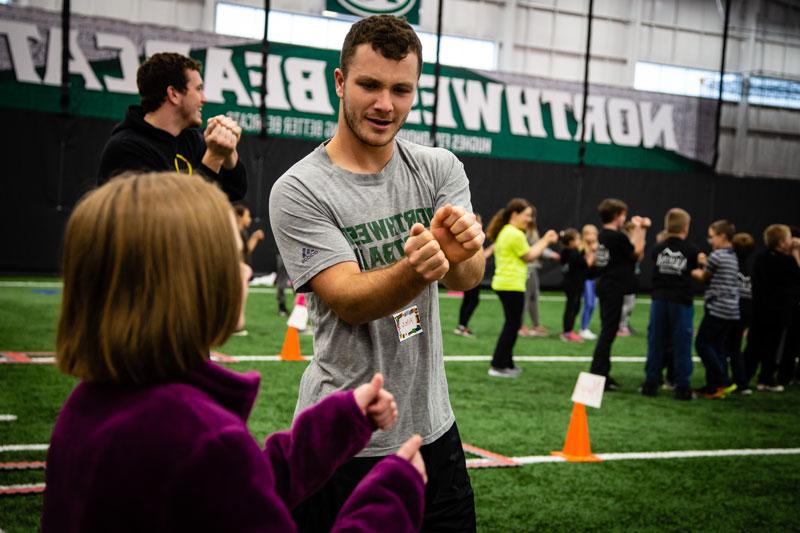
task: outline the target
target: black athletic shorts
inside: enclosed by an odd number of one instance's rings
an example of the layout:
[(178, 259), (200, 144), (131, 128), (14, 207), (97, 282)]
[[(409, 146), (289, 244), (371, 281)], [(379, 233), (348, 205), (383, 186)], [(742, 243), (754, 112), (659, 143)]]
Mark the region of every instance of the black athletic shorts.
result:
[[(429, 480), (426, 486), (423, 531), (438, 531), (471, 532), (476, 530), (476, 522), (473, 492), (467, 471), (464, 452), (456, 423), (448, 431), (433, 443), (420, 447)], [(313, 533), (330, 531), (337, 515), (346, 500), (360, 481), (382, 457), (366, 457), (353, 459), (341, 466), (321, 489), (293, 510), (293, 516), (300, 532)]]

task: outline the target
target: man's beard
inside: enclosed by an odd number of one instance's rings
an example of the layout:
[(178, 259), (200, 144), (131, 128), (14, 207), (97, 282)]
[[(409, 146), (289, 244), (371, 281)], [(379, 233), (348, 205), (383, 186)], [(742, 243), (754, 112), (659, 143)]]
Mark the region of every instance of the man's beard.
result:
[(184, 127), (190, 127), (195, 128), (202, 127), (202, 114), (196, 110), (193, 112), (188, 112), (184, 109), (183, 116), (183, 121), (186, 126)]
[[(347, 126), (357, 139), (368, 146), (379, 147), (386, 146), (392, 142), (400, 128), (404, 125), (407, 115), (401, 120), (399, 125), (397, 128), (385, 142), (378, 142), (370, 140), (366, 135), (361, 133), (358, 129), (359, 122), (359, 118), (356, 113), (352, 111), (347, 104), (346, 96), (343, 96), (342, 101), (344, 108), (344, 117)], [(361, 123), (366, 128), (367, 119), (363, 119)]]

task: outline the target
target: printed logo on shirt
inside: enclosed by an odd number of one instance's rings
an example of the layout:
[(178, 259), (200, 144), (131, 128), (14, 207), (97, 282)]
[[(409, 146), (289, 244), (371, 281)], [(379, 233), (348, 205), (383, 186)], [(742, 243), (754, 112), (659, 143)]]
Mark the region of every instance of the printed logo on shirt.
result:
[(610, 253), (607, 247), (603, 244), (599, 244), (598, 248), (595, 254), (595, 266), (599, 268), (603, 268), (609, 265), (610, 257)]
[(686, 258), (681, 251), (674, 252), (668, 248), (665, 248), (658, 256), (656, 260), (656, 264), (661, 274), (681, 276), (686, 271), (688, 262)]
[(313, 257), (319, 253), (319, 251), (315, 249), (311, 248), (304, 248), (306, 247), (302, 248), (302, 263), (304, 264)]
[(752, 294), (752, 284), (751, 277), (739, 272), (738, 275), (738, 284), (740, 297), (750, 298)]
[(339, 228), (351, 246), (355, 257), (362, 271), (366, 271), (390, 265), (402, 258), (404, 254), (404, 244), (411, 227), (416, 223), (429, 227), (434, 214), (433, 207), (422, 207), (412, 209), (387, 217), (351, 226)]

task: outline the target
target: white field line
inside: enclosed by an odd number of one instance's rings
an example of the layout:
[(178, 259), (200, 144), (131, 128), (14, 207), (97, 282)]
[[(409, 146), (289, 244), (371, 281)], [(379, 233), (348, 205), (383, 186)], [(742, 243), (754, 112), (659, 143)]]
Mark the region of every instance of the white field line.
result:
[(0, 453), (5, 452), (32, 451), (47, 451), (49, 446), (48, 444), (18, 444), (14, 445), (0, 445)]
[[(582, 363), (591, 362), (592, 356), (569, 356), (563, 355), (541, 356), (536, 356), (514, 355), (514, 361), (519, 362), (546, 363), (557, 363), (561, 362), (574, 363)], [(243, 362), (281, 362), (280, 356), (276, 355), (235, 355), (231, 356), (226, 356), (236, 363)], [(444, 356), (444, 362), (484, 362), (491, 361), (492, 356), (486, 355), (453, 355), (451, 356)], [(617, 363), (642, 363), (646, 362), (646, 358), (642, 356), (612, 356), (611, 361)], [(694, 362), (700, 362), (700, 358), (694, 357)], [(307, 360), (313, 359), (313, 356), (305, 356)]]
[(0, 422), (10, 422), (15, 421), (19, 418), (15, 415), (11, 414), (0, 414)]
[(62, 288), (62, 282), (58, 281), (0, 281), (0, 287), (7, 288), (23, 287), (44, 288)]
[[(595, 455), (604, 461), (629, 460), (648, 460), (671, 459), (727, 457), (762, 456), (789, 455), (800, 455), (800, 448), (769, 448), (767, 449), (738, 449), (716, 450), (696, 450), (649, 452), (612, 453), (596, 453)], [(567, 462), (564, 458), (556, 456), (547, 455), (541, 456), (509, 457), (520, 465), (556, 462)], [(468, 464), (481, 464), (489, 461), (485, 459), (472, 459), (467, 461)]]
[[(63, 284), (59, 281), (0, 281), (0, 288), (24, 288), (28, 287), (37, 288), (61, 288)], [(272, 287), (252, 286), (248, 289), (251, 294), (275, 294), (276, 288)], [(558, 294), (548, 294), (539, 296), (540, 301), (549, 302), (566, 302), (565, 296)], [(491, 291), (485, 290), (480, 293), (480, 300), (497, 300), (497, 295)], [(649, 305), (651, 301), (649, 297), (637, 297), (636, 302), (645, 305)], [(439, 294), (443, 298), (462, 298), (459, 295), (443, 292)], [(702, 307), (704, 301), (695, 299), (694, 305)]]
[[(648, 460), (671, 459), (729, 457), (760, 456), (791, 455), (800, 455), (800, 448), (768, 448), (764, 449), (732, 449), (710, 450), (692, 450), (618, 453), (596, 453), (595, 455), (604, 461), (627, 460)], [(561, 457), (549, 455), (536, 456), (508, 457), (519, 465), (555, 462), (567, 462)], [(44, 451), (48, 449), (48, 444), (20, 444), (0, 446), (0, 452), (31, 451)], [(492, 459), (481, 459), (468, 459), (467, 464), (478, 464), (496, 461)]]

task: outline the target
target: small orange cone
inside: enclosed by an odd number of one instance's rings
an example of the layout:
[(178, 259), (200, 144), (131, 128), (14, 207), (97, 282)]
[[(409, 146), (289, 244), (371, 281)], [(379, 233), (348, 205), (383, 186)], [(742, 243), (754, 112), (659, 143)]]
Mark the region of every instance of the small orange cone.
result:
[(551, 455), (559, 456), (564, 458), (570, 462), (598, 462), (602, 460), (591, 453), (589, 434), (585, 405), (575, 401), (568, 429), (564, 447), (562, 451), (552, 451)]
[(286, 333), (284, 343), (280, 354), (281, 360), (288, 361), (303, 361), (306, 359), (301, 355), (298, 331), (296, 328), (289, 326)]

